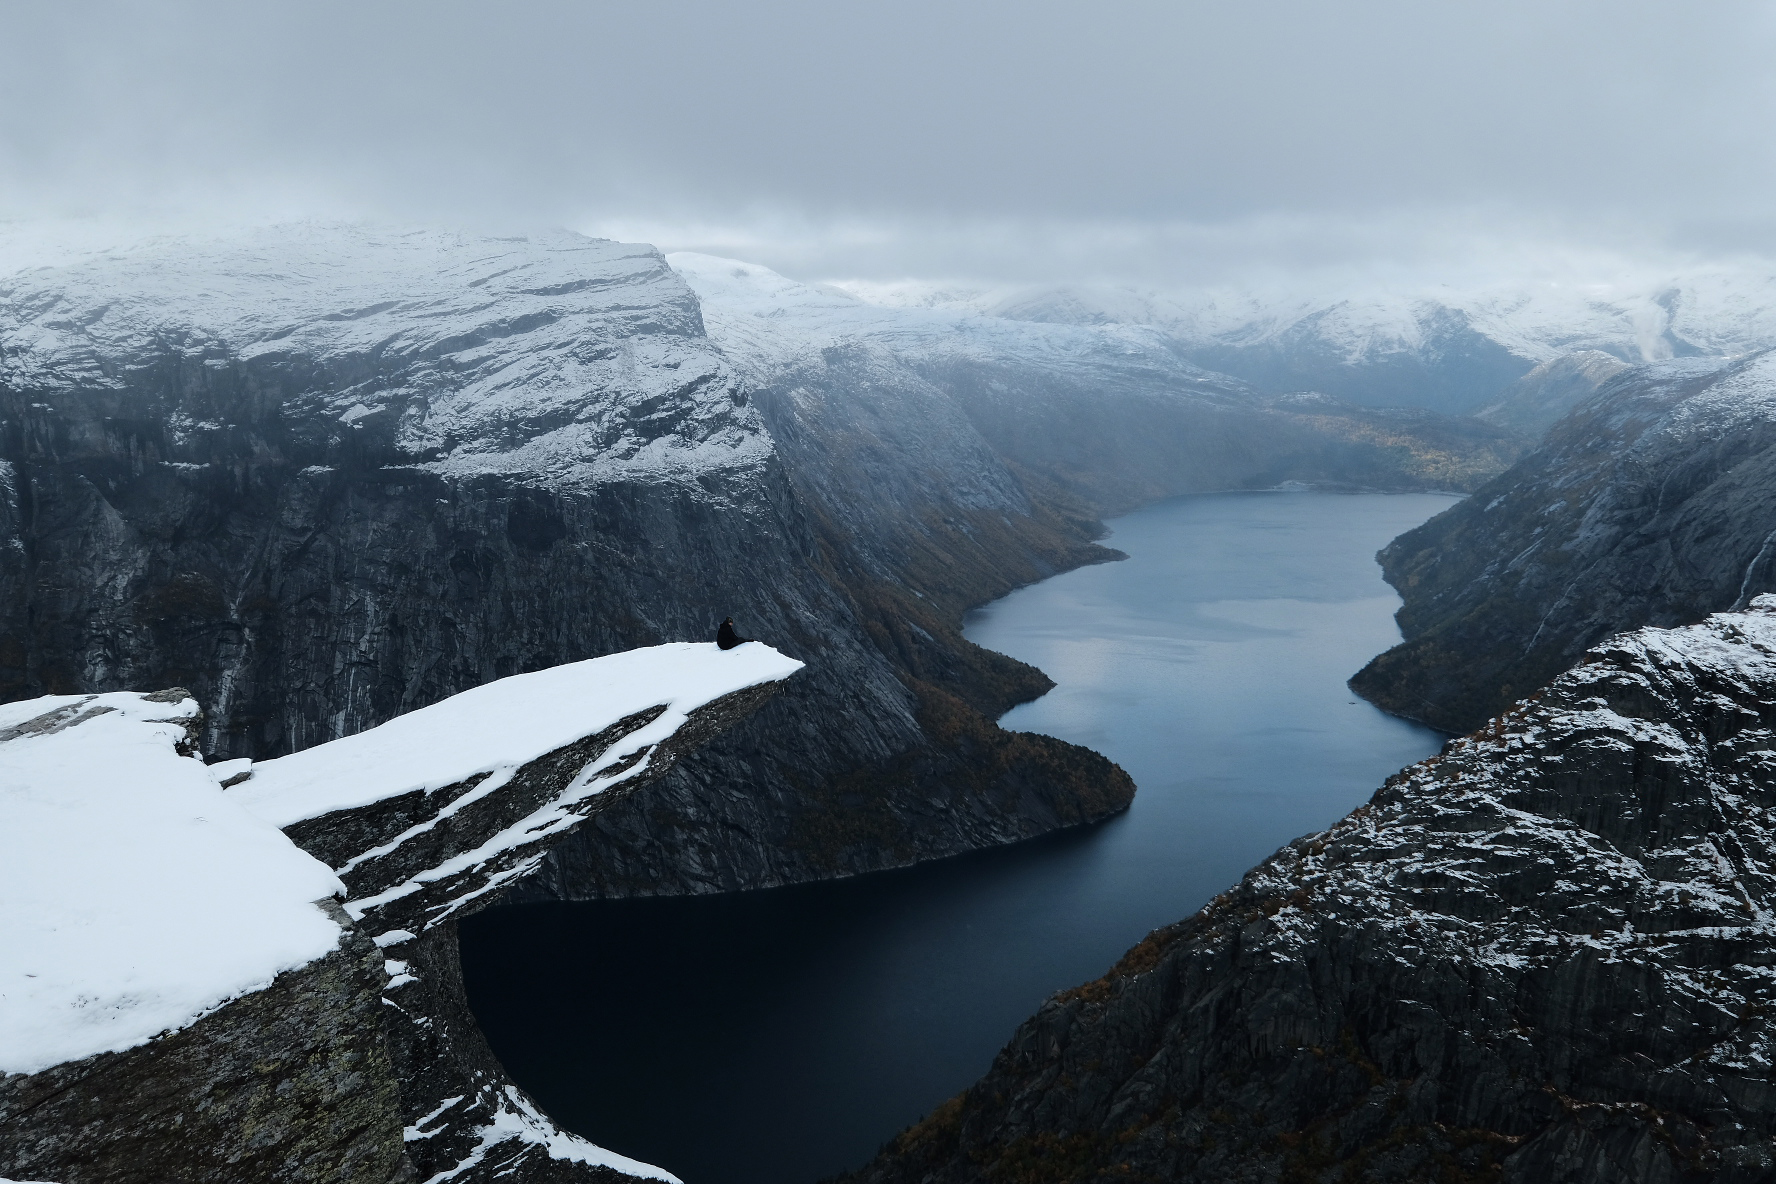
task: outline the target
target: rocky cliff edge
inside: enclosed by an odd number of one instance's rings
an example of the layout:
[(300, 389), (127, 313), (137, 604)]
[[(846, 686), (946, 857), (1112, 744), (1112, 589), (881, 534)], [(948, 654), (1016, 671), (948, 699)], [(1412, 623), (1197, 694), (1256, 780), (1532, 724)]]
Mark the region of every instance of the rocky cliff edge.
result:
[(1056, 996), (1020, 1028), (982, 1081), (892, 1142), (856, 1182), (1190, 1181), (1497, 1181), (1532, 1184), (1752, 1183), (1776, 1176), (1776, 595), (1690, 627), (1627, 632), (1601, 645), (1540, 693), (1387, 781), (1372, 800), (1328, 830), (1292, 842), (1193, 917), (1148, 936), (1103, 979)]
[(453, 919), (484, 905), (591, 814), (667, 771), (682, 754), (752, 711), (800, 664), (755, 641), (725, 653), (712, 644), (664, 645), (499, 680), (346, 739), (262, 764), (196, 760), (202, 713), (186, 691), (47, 697), (0, 707), (0, 883), (7, 905), (0, 926), (0, 1174), (67, 1184), (186, 1181), (609, 1181), (672, 1176), (559, 1131), (508, 1079), (485, 1045), (462, 993)]

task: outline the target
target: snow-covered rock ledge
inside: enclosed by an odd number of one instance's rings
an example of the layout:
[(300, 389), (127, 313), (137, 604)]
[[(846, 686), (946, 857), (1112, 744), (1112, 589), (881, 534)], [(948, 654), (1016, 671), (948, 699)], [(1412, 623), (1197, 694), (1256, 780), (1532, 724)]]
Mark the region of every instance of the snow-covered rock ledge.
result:
[(137, 1181), (597, 1180), (670, 1176), (557, 1130), (508, 1079), (483, 1042), (462, 996), (453, 918), (483, 906), (600, 806), (660, 776), (685, 752), (752, 711), (801, 664), (757, 642), (724, 653), (712, 644), (669, 644), (502, 679), (361, 734), (255, 767), (196, 760), (201, 710), (184, 691), (48, 697), (0, 706), (0, 896), (0, 1175), (65, 1183)]

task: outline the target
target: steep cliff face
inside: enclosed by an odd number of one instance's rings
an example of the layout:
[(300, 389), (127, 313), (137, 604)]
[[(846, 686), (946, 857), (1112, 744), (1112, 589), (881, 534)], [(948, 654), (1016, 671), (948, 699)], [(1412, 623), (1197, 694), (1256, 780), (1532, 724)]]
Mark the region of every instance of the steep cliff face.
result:
[(1528, 702), (1389, 780), (1370, 802), (1327, 831), (1292, 842), (1192, 918), (1148, 936), (1103, 979), (1056, 996), (1019, 1030), (982, 1081), (894, 1140), (856, 1181), (1279, 1181), (1746, 1182), (1776, 1174), (1776, 830), (1776, 595), (1676, 630), (1645, 629), (1613, 639)]
[(1542, 447), (1468, 499), (1390, 544), (1380, 555), (1385, 574), (1406, 601), (1398, 616), (1405, 642), (1377, 658), (1351, 681), (1355, 690), (1390, 710), (1451, 732), (1467, 730), (1571, 664), (1587, 647), (1624, 628), (1693, 622), (1712, 611), (1740, 607), (1776, 585), (1776, 357), (1760, 353), (1734, 361), (1680, 360), (1624, 371), (1549, 432)]
[[(0, 288), (5, 543), (0, 665), (4, 696), (182, 683), (211, 704), (204, 744), (216, 754), (265, 758), (346, 735), (495, 677), (674, 638), (708, 636), (723, 616), (815, 662), (809, 676), (749, 725), (683, 764), (647, 805), (626, 805), (581, 841), (545, 881), (564, 894), (696, 891), (753, 886), (894, 865), (1101, 817), (1125, 806), (1133, 786), (1106, 760), (1059, 742), (1003, 734), (985, 717), (1047, 685), (1033, 672), (1004, 660), (975, 703), (909, 688), (894, 652), (879, 647), (883, 605), (855, 597), (845, 583), (847, 531), (811, 520), (759, 415), (703, 333), (696, 299), (653, 250), (562, 235), (513, 240), (342, 227), (281, 227), (241, 240), (165, 243), (9, 277)], [(1072, 563), (1087, 545), (1076, 528), (1046, 540)]]
[(454, 920), (487, 904), (586, 819), (668, 772), (687, 752), (754, 711), (800, 664), (756, 642), (726, 653), (708, 643), (655, 647), (500, 680), (351, 737), (268, 762), (204, 765), (194, 757), (202, 717), (186, 692), (50, 697), (0, 708), (0, 839), (7, 910), (0, 1071), (0, 1173), (62, 1182), (503, 1180), (569, 1182), (673, 1177), (558, 1130), (507, 1077), (483, 1041), (462, 992)]
[(498, 676), (712, 631), (724, 615), (812, 663), (808, 675), (749, 722), (684, 762), (647, 797), (607, 810), (526, 883), (529, 891), (570, 897), (709, 891), (779, 884), (900, 865), (1104, 817), (1125, 806), (1134, 788), (1118, 769), (1085, 749), (997, 729), (992, 718), (1050, 685), (1040, 673), (960, 639), (963, 610), (1058, 570), (1111, 556), (1093, 545), (1099, 514), (1167, 493), (1302, 480), (1381, 488), (1465, 487), (1514, 453), (1511, 437), (1471, 425), (1272, 399), (1183, 363), (1156, 334), (876, 310), (876, 335), (787, 316), (732, 315), (711, 295), (712, 343), (695, 296), (654, 250), (560, 234), (515, 239), (301, 225), (216, 241), (165, 241), (0, 278), (0, 698), (179, 683), (209, 703), (204, 744), (214, 754), (266, 758), (344, 736)]

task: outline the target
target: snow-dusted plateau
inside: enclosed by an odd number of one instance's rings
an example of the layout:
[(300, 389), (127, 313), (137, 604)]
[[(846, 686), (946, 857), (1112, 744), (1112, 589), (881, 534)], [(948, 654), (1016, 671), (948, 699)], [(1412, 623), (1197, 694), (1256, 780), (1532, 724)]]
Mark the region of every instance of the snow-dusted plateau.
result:
[[(1758, 1181), (1776, 1174), (1776, 1090), (1770, 1085), (1772, 760), (1776, 480), (1768, 474), (1776, 304), (1756, 276), (1706, 276), (1637, 293), (1542, 290), (1299, 301), (1074, 290), (974, 293), (895, 285), (801, 283), (754, 264), (553, 233), (509, 237), (310, 223), (96, 250), (12, 251), (0, 274), (0, 849), (0, 1174), (72, 1184), (102, 1181), (569, 1181), (671, 1176), (558, 1131), (497, 1065), (463, 1000), (452, 919), (500, 900), (720, 892), (852, 875), (1036, 836), (1120, 812), (1136, 787), (1099, 753), (993, 722), (1051, 685), (1042, 673), (961, 638), (965, 610), (1061, 570), (1117, 557), (1097, 544), (1103, 516), (1174, 494), (1304, 483), (1331, 489), (1481, 491), (1385, 551), (1407, 639), (1356, 681), (1390, 709), (1457, 731), (1497, 719), (1385, 785), (1368, 808), (1275, 856), (1196, 917), (1149, 937), (1107, 978), (1050, 1000), (978, 1085), (890, 1144), (864, 1180), (1277, 1180)], [(708, 641), (727, 615), (758, 642), (724, 652)]]

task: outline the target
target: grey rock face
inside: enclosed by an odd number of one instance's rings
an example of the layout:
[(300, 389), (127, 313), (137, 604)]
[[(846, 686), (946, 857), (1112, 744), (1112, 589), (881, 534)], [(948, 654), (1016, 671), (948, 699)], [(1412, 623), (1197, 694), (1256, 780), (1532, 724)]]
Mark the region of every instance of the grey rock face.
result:
[(1603, 383), (1630, 368), (1628, 363), (1602, 351), (1588, 350), (1560, 356), (1537, 366), (1508, 387), (1498, 400), (1476, 412), (1475, 417), (1484, 421), (1513, 429), (1531, 437), (1539, 437), (1577, 405), (1594, 394)]
[(1550, 431), (1541, 447), (1467, 500), (1391, 543), (1380, 555), (1385, 574), (1406, 602), (1397, 616), (1406, 641), (1373, 661), (1351, 681), (1356, 690), (1390, 710), (1451, 732), (1466, 731), (1571, 664), (1586, 648), (1627, 627), (1689, 623), (1776, 587), (1776, 452), (1776, 360), (1759, 353), (1737, 361), (1681, 360), (1623, 371)]
[[(499, 898), (492, 890), (573, 832), (552, 829), (543, 840), (521, 839), (466, 867), (456, 856), (477, 850), (580, 782), (581, 772), (661, 712), (656, 709), (641, 712), (527, 764), (497, 791), (451, 813), (448, 826), (416, 833), (415, 820), (461, 803), (476, 787), (467, 783), (439, 790), (422, 804), (405, 795), (367, 807), (329, 812), (285, 828), (298, 844), (342, 871), (355, 910), (389, 960), (382, 1019), (407, 1133), (405, 1153), (422, 1181), (444, 1175), (471, 1183), (514, 1180), (544, 1184), (604, 1184), (634, 1177), (616, 1165), (585, 1160), (589, 1146), (563, 1135), (506, 1074), (489, 1048), (465, 999), (455, 922)], [(624, 783), (568, 807), (576, 814), (593, 817), (665, 775), (686, 753), (750, 715), (778, 689), (774, 682), (733, 693), (700, 708), (668, 739), (604, 771), (612, 776), (645, 757), (642, 771)], [(420, 890), (393, 896), (389, 888), (419, 883)]]
[(1768, 1180), (1776, 1170), (1776, 830), (1776, 596), (1676, 631), (1647, 629), (1615, 638), (1531, 700), (1389, 780), (1370, 802), (1327, 831), (1292, 842), (1194, 917), (1149, 936), (1103, 979), (1058, 995), (1022, 1026), (982, 1081), (898, 1138), (855, 1179), (877, 1182), (1156, 1180), (1217, 1182), (1490, 1180), (1540, 1184)]

